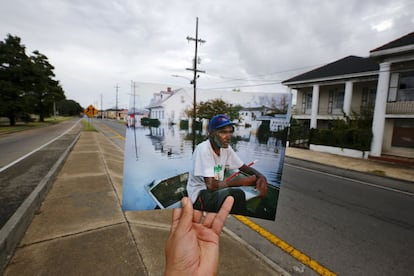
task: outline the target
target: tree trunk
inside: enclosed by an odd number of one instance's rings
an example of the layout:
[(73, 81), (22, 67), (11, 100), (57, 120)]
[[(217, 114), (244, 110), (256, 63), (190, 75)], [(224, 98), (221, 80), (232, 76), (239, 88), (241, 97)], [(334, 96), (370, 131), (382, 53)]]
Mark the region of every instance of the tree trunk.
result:
[(16, 119), (14, 115), (9, 115), (8, 117), (10, 126), (15, 126), (16, 124)]

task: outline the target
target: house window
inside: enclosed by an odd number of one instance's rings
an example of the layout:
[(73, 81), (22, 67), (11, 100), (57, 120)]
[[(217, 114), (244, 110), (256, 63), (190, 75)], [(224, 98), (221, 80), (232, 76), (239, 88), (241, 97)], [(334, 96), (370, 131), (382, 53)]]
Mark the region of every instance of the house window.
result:
[(329, 90), (328, 105), (328, 113), (331, 114), (335, 111), (341, 110), (343, 109), (344, 99), (344, 91), (338, 90), (339, 89)]
[(400, 73), (400, 76), (398, 88), (396, 100), (399, 101), (414, 101), (414, 71), (409, 71), (411, 72), (406, 72)]
[(302, 113), (306, 113), (306, 110), (310, 110), (312, 107), (312, 92), (305, 92), (303, 93), (302, 102)]
[(392, 73), (390, 79), (390, 85), (388, 95), (388, 102), (395, 102), (396, 100), (398, 88), (398, 85), (399, 73)]
[(364, 87), (362, 91), (361, 104), (361, 110), (364, 109), (369, 108), (373, 108), (375, 104), (376, 94), (376, 90), (377, 89), (373, 88)]
[(392, 146), (414, 148), (414, 119), (397, 119), (394, 121), (394, 125), (392, 139)]
[(335, 99), (334, 104), (334, 108), (339, 109), (343, 109), (344, 99), (344, 91), (335, 91), (334, 96)]

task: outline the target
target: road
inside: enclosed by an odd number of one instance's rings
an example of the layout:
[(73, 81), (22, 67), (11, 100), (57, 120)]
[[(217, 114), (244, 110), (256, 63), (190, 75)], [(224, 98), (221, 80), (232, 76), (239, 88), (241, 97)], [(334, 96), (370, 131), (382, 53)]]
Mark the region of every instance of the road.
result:
[(46, 127), (36, 128), (29, 130), (4, 135), (0, 137), (0, 170), (6, 166), (43, 145), (51, 141), (63, 133), (73, 125), (77, 121), (80, 119), (73, 119), (58, 124), (52, 125)]
[[(299, 261), (272, 243), (276, 238), (285, 243), (301, 256), (310, 257), (317, 263), (316, 268), (326, 269), (340, 275), (411, 275), (414, 270), (414, 255), (411, 251), (414, 245), (414, 184), (377, 176), (343, 170), (287, 157), (285, 163), (276, 220), (272, 221), (251, 219), (252, 222), (268, 232), (266, 235), (260, 235), (251, 229), (251, 225), (242, 222), (231, 216), (225, 226), (250, 245), (294, 275), (318, 275), (315, 271), (304, 265), (305, 261)], [(107, 120), (93, 120), (92, 125), (113, 141), (114, 145), (123, 149), (125, 142), (125, 125)], [(27, 153), (39, 146), (40, 141), (52, 138), (30, 138), (31, 133), (24, 131), (25, 135), (18, 135), (15, 143), (2, 141), (4, 137), (0, 139), (2, 158), (4, 147), (19, 149), (19, 144), (33, 142), (31, 146), (25, 145)], [(11, 160), (25, 153), (23, 151), (13, 157), (7, 157)], [(43, 131), (46, 136), (52, 133)], [(8, 161), (0, 160), (4, 165)]]
[[(410, 275), (414, 270), (414, 255), (410, 253), (414, 244), (414, 184), (377, 176), (339, 169), (286, 157), (276, 221), (252, 219), (252, 221), (304, 255), (313, 259), (323, 268), (340, 275)], [(310, 269), (270, 242), (268, 237), (261, 236), (231, 216), (226, 226), (249, 244), (293, 274), (298, 275), (318, 275)], [(94, 126), (102, 131), (123, 149), (125, 133), (125, 125), (105, 120), (99, 122)]]
[(64, 122), (56, 125), (0, 136), (0, 162), (2, 166), (0, 169), (0, 229), (5, 224), (32, 192), (43, 181), (47, 182), (48, 176), (58, 170), (58, 166), (62, 163), (61, 157), (74, 142), (80, 130), (79, 119)]

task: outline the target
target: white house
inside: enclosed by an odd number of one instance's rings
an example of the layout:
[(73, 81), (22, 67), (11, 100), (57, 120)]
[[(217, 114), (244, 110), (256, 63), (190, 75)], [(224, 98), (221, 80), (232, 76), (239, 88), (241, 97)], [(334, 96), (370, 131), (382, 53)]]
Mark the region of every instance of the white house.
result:
[(349, 56), (281, 82), (291, 90), (297, 90), (297, 104), (296, 112), (291, 116), (311, 128), (326, 128), (330, 120), (350, 115), (354, 112), (359, 113), (364, 107), (372, 107), (374, 110), (372, 130), (373, 136), (370, 153), (370, 157), (375, 158), (387, 155), (414, 158), (414, 32), (413, 32), (370, 51), (370, 57)]
[(158, 119), (162, 124), (177, 124), (182, 119), (187, 119), (187, 116), (184, 111), (192, 106), (192, 99), (186, 91), (182, 88), (176, 90), (172, 90), (169, 86), (166, 91), (161, 91), (157, 93), (154, 93), (149, 105), (146, 107), (149, 111), (149, 117), (154, 119)]

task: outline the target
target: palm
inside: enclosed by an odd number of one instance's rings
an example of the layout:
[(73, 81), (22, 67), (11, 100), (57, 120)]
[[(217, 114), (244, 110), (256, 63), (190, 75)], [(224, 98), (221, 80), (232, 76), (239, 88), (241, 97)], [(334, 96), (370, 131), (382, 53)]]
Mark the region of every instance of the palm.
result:
[(183, 209), (175, 209), (173, 212), (173, 222), (169, 239), (167, 242), (166, 250), (167, 260), (166, 275), (183, 275), (183, 273), (190, 275), (215, 275), (218, 265), (219, 241), (219, 237), (225, 221), (233, 203), (233, 199), (229, 200), (225, 200), (222, 210), (217, 214), (209, 212), (202, 222), (202, 212), (198, 211), (193, 211), (191, 204), (186, 201), (183, 205)]

